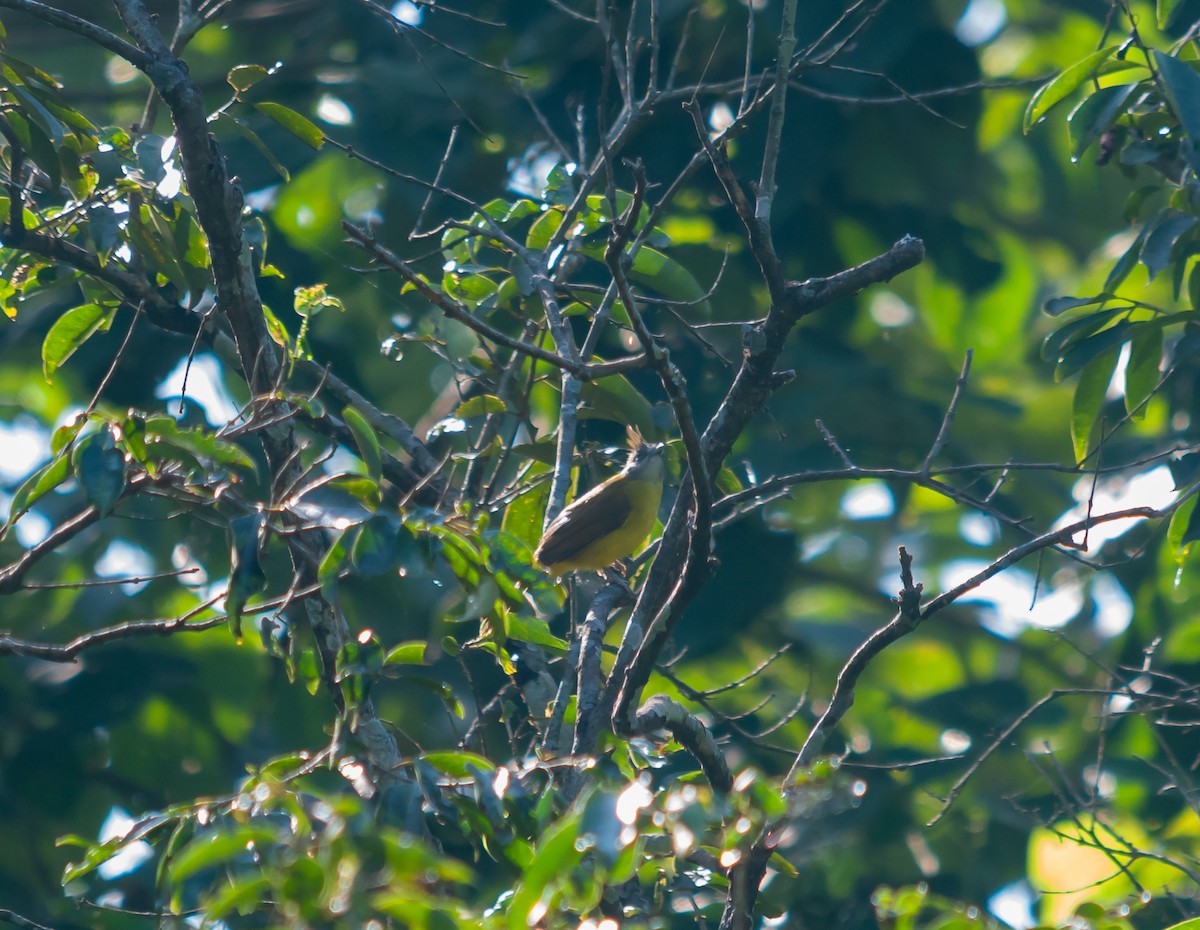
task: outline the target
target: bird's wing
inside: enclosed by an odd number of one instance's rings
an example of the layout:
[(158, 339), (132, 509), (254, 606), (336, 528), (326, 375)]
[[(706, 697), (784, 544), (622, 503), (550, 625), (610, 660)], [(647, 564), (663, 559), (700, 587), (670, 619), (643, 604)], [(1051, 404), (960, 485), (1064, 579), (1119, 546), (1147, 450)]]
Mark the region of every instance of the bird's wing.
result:
[(553, 565), (569, 560), (593, 542), (614, 531), (626, 522), (630, 515), (632, 505), (628, 495), (620, 495), (613, 501), (612, 495), (594, 496), (589, 494), (575, 501), (555, 519), (547, 529), (534, 556), (544, 565)]

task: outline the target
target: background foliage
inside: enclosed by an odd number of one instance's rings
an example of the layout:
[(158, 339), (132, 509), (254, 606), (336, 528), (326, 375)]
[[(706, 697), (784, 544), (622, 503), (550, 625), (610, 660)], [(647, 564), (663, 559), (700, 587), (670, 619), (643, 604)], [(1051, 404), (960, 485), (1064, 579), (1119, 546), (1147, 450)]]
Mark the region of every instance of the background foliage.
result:
[[(612, 16), (615, 39), (561, 5), (477, 1), (469, 8), (248, 0), (196, 8), (218, 15), (179, 45), (229, 167), (245, 194), (248, 253), (283, 373), (264, 387), (226, 337), (196, 180), (182, 188), (170, 114), (135, 68), (92, 42), (3, 1), (4, 279), (0, 284), (0, 484), (9, 516), (0, 545), (0, 906), (47, 925), (141, 926), (158, 913), (263, 925), (570, 926), (610, 919), (688, 927), (723, 913), (728, 888), (767, 835), (775, 849), (755, 918), (798, 926), (964, 926), (992, 922), (1161, 927), (1196, 914), (1197, 816), (1193, 695), (1200, 641), (1192, 563), (1196, 364), (1197, 146), (1200, 110), (1192, 4), (1000, 2), (799, 3), (794, 31), (810, 57), (792, 73), (771, 226), (786, 279), (823, 278), (873, 258), (908, 233), (924, 241), (925, 260), (911, 271), (803, 318), (777, 366), (794, 372), (740, 437), (716, 484), (725, 495), (797, 476), (730, 501), (714, 539), (718, 567), (679, 621), (648, 692), (678, 699), (711, 727), (736, 778), (728, 791), (662, 731), (602, 734), (592, 769), (545, 741), (543, 705), (596, 588), (581, 581), (572, 623), (565, 590), (531, 564), (554, 460), (561, 376), (447, 318), (439, 299), (546, 353), (557, 351), (520, 254), (545, 252), (619, 102), (609, 61), (629, 40), (693, 84), (707, 124), (719, 130), (774, 72), (780, 4), (659, 2), (653, 33), (645, 7), (583, 10)], [(702, 427), (717, 409), (743, 356), (743, 325), (772, 306), (752, 245), (706, 160), (665, 206), (629, 274)], [(643, 165), (652, 203), (701, 148), (682, 94), (635, 124), (576, 220), (567, 318), (581, 341), (610, 276), (603, 255)], [(1023, 544), (1030, 556), (961, 595), (872, 659), (822, 761), (779, 790), (853, 650), (894, 614), (903, 545), (928, 603)], [(644, 368), (585, 384), (577, 438), (587, 485), (630, 423), (671, 442), (676, 496), (688, 458), (659, 377)], [(750, 189), (767, 145), (765, 109), (727, 147), (734, 174)], [(1074, 521), (1139, 505), (1159, 510), (1090, 528), (1085, 552), (1066, 535), (1029, 543)], [(309, 629), (318, 594), (344, 615), (350, 639), (331, 648)], [(270, 433), (283, 420), (296, 432), (303, 473), (285, 482)], [(393, 738), (403, 767), (379, 774), (363, 718)], [(607, 359), (638, 351), (629, 327), (604, 328), (597, 349)], [(78, 2), (59, 6), (125, 36), (116, 11)], [(165, 33), (178, 10), (150, 3)]]

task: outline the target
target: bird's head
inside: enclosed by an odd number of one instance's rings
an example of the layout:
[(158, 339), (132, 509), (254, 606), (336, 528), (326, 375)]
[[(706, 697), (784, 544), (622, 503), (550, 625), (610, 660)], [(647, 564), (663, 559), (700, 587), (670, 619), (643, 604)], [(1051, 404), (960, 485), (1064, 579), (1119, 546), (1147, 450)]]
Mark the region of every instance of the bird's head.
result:
[(663, 454), (666, 444), (659, 442), (651, 443), (645, 442), (639, 435), (638, 441), (632, 448), (623, 471), (628, 476), (637, 478), (662, 479), (665, 473)]

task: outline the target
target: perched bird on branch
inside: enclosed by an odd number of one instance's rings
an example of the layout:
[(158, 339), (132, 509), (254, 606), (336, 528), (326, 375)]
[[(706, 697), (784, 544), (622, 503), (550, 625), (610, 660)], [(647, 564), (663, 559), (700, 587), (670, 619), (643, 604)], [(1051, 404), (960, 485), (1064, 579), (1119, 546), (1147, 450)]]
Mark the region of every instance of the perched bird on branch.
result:
[(665, 471), (662, 443), (648, 443), (634, 430), (630, 430), (631, 451), (623, 469), (563, 509), (546, 529), (535, 553), (535, 559), (557, 576), (573, 570), (600, 571), (634, 552), (650, 532), (656, 519), (662, 494)]

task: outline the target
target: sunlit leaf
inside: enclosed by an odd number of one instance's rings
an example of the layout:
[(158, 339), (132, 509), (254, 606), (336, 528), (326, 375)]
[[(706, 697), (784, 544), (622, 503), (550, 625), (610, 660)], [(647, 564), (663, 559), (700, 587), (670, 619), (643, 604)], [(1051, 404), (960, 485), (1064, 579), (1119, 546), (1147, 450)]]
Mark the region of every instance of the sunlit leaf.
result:
[(163, 450), (167, 456), (177, 450), (215, 463), (253, 469), (254, 462), (237, 444), (221, 439), (201, 428), (185, 429), (179, 427), (173, 417), (158, 415), (145, 419), (148, 452), (158, 448)]
[(324, 144), (325, 139), (324, 134), (315, 124), (290, 108), (275, 102), (254, 103), (255, 109), (272, 120), (315, 150), (319, 150)]
[(402, 664), (421, 665), (425, 664), (425, 656), (428, 645), (424, 640), (418, 640), (398, 644), (387, 653), (384, 659), (385, 664)]
[(46, 381), (52, 381), (55, 373), (91, 336), (100, 331), (107, 331), (113, 320), (116, 310), (115, 306), (105, 306), (90, 302), (67, 311), (51, 327), (43, 341), (42, 350), (43, 371)]
[(1131, 343), (1130, 357), (1125, 372), (1125, 401), (1127, 411), (1139, 419), (1145, 416), (1145, 400), (1153, 393), (1159, 382), (1163, 351), (1163, 328), (1150, 322), (1137, 327)]
[(1114, 372), (1119, 354), (1116, 349), (1111, 349), (1085, 364), (1076, 387), (1072, 408), (1071, 431), (1076, 462), (1083, 462), (1087, 456), (1090, 435), (1104, 403), (1106, 393)]
[(375, 432), (362, 414), (352, 406), (348, 405), (343, 410), (343, 417), (354, 438), (360, 457), (367, 469), (367, 474), (373, 479), (378, 480), (382, 474), (382, 464), (381, 449)]
[(237, 66), (229, 70), (227, 74), (227, 81), (239, 93), (243, 92), (269, 76), (270, 72), (266, 67), (255, 64)]
[(25, 481), (15, 493), (10, 508), (9, 520), (5, 528), (26, 512), (42, 497), (60, 485), (70, 477), (72, 472), (69, 456), (60, 453), (56, 458), (38, 470)]
[(580, 813), (573, 812), (562, 818), (543, 834), (536, 846), (534, 856), (524, 871), (515, 892), (508, 902), (507, 924), (510, 930), (529, 930), (534, 907), (544, 893), (561, 877), (573, 875), (582, 854), (576, 843), (580, 830)]
[(455, 411), (456, 415), (463, 418), (502, 413), (506, 412), (507, 406), (501, 398), (488, 394), (481, 394), (470, 398), (458, 405)]
[(1094, 52), (1063, 71), (1040, 88), (1032, 97), (1024, 115), (1023, 128), (1027, 134), (1036, 123), (1041, 121), (1050, 109), (1068, 97), (1078, 88), (1095, 74), (1100, 66), (1116, 52), (1118, 47), (1114, 45)]
[(463, 751), (456, 752), (434, 752), (424, 753), (421, 758), (440, 772), (455, 777), (464, 777), (469, 775), (471, 766), (486, 772), (495, 772), (497, 765), (479, 754)]
[(277, 831), (265, 825), (251, 823), (208, 831), (199, 835), (178, 852), (169, 869), (172, 881), (180, 882), (202, 870), (233, 860), (242, 859), (249, 861), (255, 844), (262, 843), (272, 847), (278, 840)]

